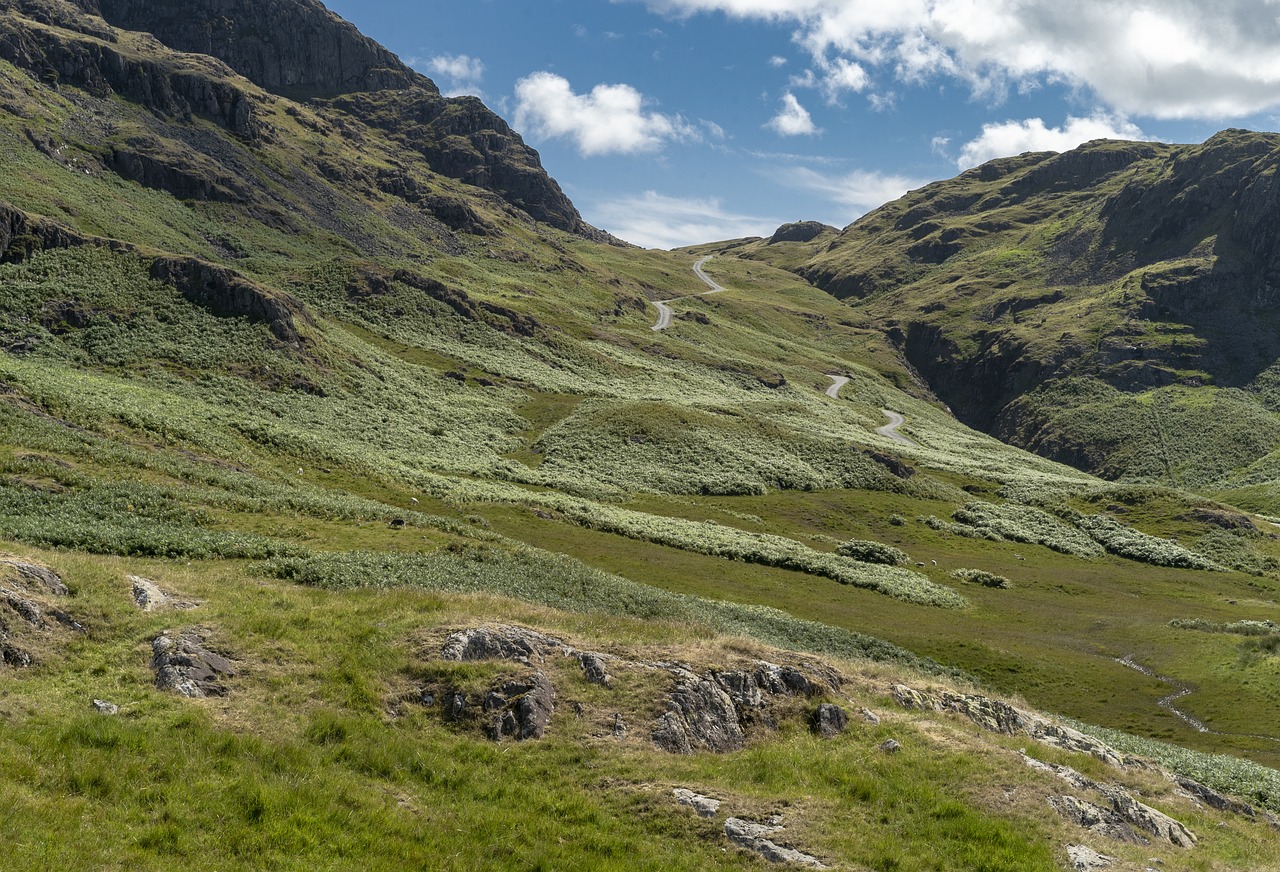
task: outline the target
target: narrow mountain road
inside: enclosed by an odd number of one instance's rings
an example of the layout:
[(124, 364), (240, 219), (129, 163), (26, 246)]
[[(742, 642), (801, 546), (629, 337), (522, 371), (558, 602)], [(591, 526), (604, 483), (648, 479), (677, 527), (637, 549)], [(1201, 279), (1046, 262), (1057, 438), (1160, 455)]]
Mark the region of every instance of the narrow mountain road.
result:
[(881, 409), (882, 413), (889, 418), (889, 423), (881, 427), (877, 428), (876, 432), (881, 435), (903, 444), (915, 447), (919, 447), (917, 443), (897, 431), (905, 422), (905, 416), (887, 409)]
[[(882, 413), (889, 418), (889, 423), (876, 429), (877, 433), (899, 443), (915, 447), (921, 447), (914, 441), (898, 432), (898, 428), (905, 424), (905, 416), (887, 409), (881, 409)], [(833, 399), (838, 399), (840, 390), (851, 380), (847, 377), (829, 374), (826, 377), (834, 383), (826, 389), (826, 395)]]
[(650, 329), (656, 332), (667, 328), (672, 324), (673, 312), (667, 304), (679, 300), (719, 293), (728, 290), (716, 282), (704, 273), (703, 266), (714, 256), (705, 256), (693, 265), (693, 272), (702, 282), (712, 289), (699, 294), (692, 294), (660, 301), (652, 301), (659, 312), (658, 320)]

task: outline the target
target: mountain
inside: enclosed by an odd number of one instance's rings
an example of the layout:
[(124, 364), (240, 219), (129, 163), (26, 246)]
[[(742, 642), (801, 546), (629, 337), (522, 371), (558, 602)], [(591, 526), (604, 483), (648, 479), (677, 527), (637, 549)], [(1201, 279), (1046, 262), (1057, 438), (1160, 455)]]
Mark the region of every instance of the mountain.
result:
[(787, 266), (881, 324), (913, 367), (961, 420), (1012, 443), (1109, 478), (1161, 482), (1244, 499), (1257, 510), (1276, 511), (1273, 453), (1280, 433), (1274, 389), (1280, 345), (1276, 288), (1280, 274), (1276, 172), (1280, 157), (1280, 136), (1229, 129), (1196, 146), (1098, 141), (1063, 154), (1033, 153), (991, 162), (952, 179), (926, 186), (869, 214), (842, 231), (799, 245), (755, 242), (734, 252)]
[[(1095, 853), (1172, 869), (1275, 865), (1280, 855), (1269, 815), (1280, 811), (1275, 689), (1280, 545), (1266, 517), (1164, 482), (1115, 483), (1008, 445), (955, 419), (951, 385), (916, 352), (899, 285), (887, 281), (851, 306), (795, 274), (823, 252), (848, 255), (858, 233), (802, 222), (773, 236), (679, 252), (639, 251), (587, 226), (519, 136), (475, 98), (451, 99), (317, 3), (0, 1), (0, 774), (5, 869), (76, 868), (762, 868), (761, 855), (847, 868), (1070, 869)], [(1025, 277), (1003, 290), (1031, 295), (1044, 258), (1030, 243), (1052, 229), (1042, 193), (1027, 199)], [(899, 255), (870, 244), (847, 268), (887, 277)], [(1132, 171), (1166, 146), (1103, 146)], [(1012, 160), (1005, 184), (1056, 158)]]

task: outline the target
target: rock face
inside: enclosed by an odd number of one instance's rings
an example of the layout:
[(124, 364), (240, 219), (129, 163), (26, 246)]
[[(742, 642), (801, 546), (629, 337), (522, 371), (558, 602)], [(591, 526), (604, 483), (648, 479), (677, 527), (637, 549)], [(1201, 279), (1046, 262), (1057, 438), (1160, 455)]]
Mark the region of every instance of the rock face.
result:
[[(625, 244), (585, 223), (576, 208), (541, 165), (540, 157), (507, 123), (474, 97), (443, 98), (436, 90), (419, 88), (405, 91), (345, 94), (325, 104), (384, 132), (405, 149), (424, 158), (433, 171), (492, 192), (536, 220), (596, 241)], [(463, 214), (453, 219), (471, 223)]]
[(172, 691), (188, 698), (201, 698), (226, 695), (228, 688), (221, 682), (236, 674), (232, 661), (205, 648), (205, 636), (198, 629), (177, 632), (167, 631), (153, 641), (151, 666), (156, 675), (156, 685), (159, 689)]
[(552, 652), (571, 653), (561, 641), (535, 631), (513, 626), (487, 626), (460, 631), (449, 636), (441, 649), (441, 657), (445, 660), (461, 662), (489, 660), (513, 660), (526, 664), (539, 660)]
[(435, 86), (401, 62), (397, 57), (314, 0), (80, 0), (85, 7), (99, 12), (108, 23), (123, 29), (148, 32), (177, 51), (214, 56), (225, 62), (234, 70), (269, 91), (295, 99), (334, 96), (353, 92)]
[(141, 56), (121, 47), (113, 33), (98, 36), (80, 35), (85, 29), (84, 18), (67, 9), (50, 4), (47, 9), (59, 14), (44, 16), (59, 29), (31, 25), (19, 19), (9, 19), (0, 30), (0, 58), (28, 71), (50, 85), (72, 84), (102, 99), (117, 94), (169, 119), (182, 119), (193, 115), (204, 116), (243, 140), (255, 141), (265, 132), (256, 119), (255, 99), (232, 80), (232, 70), (210, 58), (199, 75), (190, 58), (183, 69), (158, 56)]

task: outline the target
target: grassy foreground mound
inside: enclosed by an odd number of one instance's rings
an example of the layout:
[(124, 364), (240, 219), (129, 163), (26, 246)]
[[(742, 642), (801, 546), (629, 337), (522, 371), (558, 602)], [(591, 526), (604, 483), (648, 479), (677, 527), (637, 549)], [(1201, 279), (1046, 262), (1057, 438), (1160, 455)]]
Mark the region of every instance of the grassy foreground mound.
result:
[[(1277, 776), (1255, 767), (1216, 789), (1235, 789), (1258, 807), (1255, 817), (1207, 808), (1157, 768), (1107, 765), (1095, 757), (980, 728), (962, 714), (902, 708), (895, 685), (946, 695), (955, 685), (894, 662), (795, 654), (717, 631), (697, 618), (639, 620), (592, 611), (552, 609), (492, 595), (432, 593), (404, 583), (337, 592), (275, 580), (251, 566), (230, 562), (185, 563), (20, 551), (10, 560), (58, 571), (70, 590), (58, 603), (85, 628), (29, 668), (0, 674), (5, 728), (0, 734), (0, 832), (7, 843), (6, 868), (168, 868), (187, 862), (206, 868), (362, 868), (400, 864), (434, 868), (762, 868), (769, 864), (724, 836), (727, 818), (782, 823), (771, 839), (841, 869), (1057, 869), (1068, 862), (1067, 846), (1085, 844), (1134, 864), (1158, 857), (1166, 869), (1261, 869), (1280, 862), (1280, 841), (1263, 818)], [(663, 668), (628, 666), (641, 661), (715, 675), (767, 660), (834, 681), (812, 695), (770, 697), (746, 720), (740, 750), (682, 755), (657, 749), (651, 736), (679, 680)], [(1189, 849), (1140, 829), (1148, 844), (1130, 845), (1083, 829), (1056, 813), (1049, 797), (1093, 795), (1025, 762), (1022, 751), (1043, 764), (1066, 766), (1172, 816), (1198, 839)], [(475, 699), (534, 667), (555, 686), (555, 707), (540, 739), (486, 737), (486, 716), (450, 717), (448, 698)], [(441, 652), (450, 633), (515, 623), (603, 657), (610, 683), (592, 683), (573, 656), (448, 660)], [(152, 639), (191, 626), (233, 667), (218, 696), (193, 699), (155, 688)], [(810, 733), (809, 720), (819, 705), (840, 705), (850, 716), (845, 730), (829, 740)], [(129, 594), (143, 575), (178, 602), (144, 612)], [(705, 819), (677, 801), (677, 787), (722, 801), (718, 812)], [(1200, 778), (1224, 780), (1212, 762), (1192, 754), (1177, 762)], [(9, 568), (5, 589), (32, 588)], [(119, 707), (112, 715), (93, 710), (93, 699)]]

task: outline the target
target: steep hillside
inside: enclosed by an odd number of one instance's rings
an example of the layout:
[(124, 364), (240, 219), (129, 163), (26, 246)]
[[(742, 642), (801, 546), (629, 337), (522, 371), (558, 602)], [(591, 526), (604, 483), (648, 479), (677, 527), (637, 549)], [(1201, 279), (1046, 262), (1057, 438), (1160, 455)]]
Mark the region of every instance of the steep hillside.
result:
[[(58, 0), (0, 2), (0, 518), (0, 804), (6, 868), (317, 867), (761, 868), (762, 839), (841, 868), (1060, 868), (1082, 844), (1130, 863), (1159, 856), (1167, 868), (1228, 869), (1280, 857), (1268, 816), (1276, 802), (1280, 544), (1260, 517), (1174, 489), (1119, 487), (968, 429), (947, 412), (875, 321), (783, 269), (752, 261), (632, 249), (587, 228), (516, 134), (475, 100), (445, 100), (422, 78), (407, 88), (358, 71), (321, 88), (308, 53), (336, 43), (391, 75), (404, 69), (313, 2), (279, 3), (278, 14), (303, 16), (288, 38), (229, 4), (189, 4), (190, 16), (221, 11), (235, 37), (193, 54), (170, 4), (99, 4), (105, 18)], [(834, 229), (802, 225), (778, 235), (774, 252), (832, 241)], [(724, 801), (708, 818), (681, 807), (675, 787)], [(254, 63), (261, 55), (290, 59), (283, 81)]]
[(880, 323), (938, 396), (965, 422), (1054, 459), (1113, 478), (1153, 481), (1242, 496), (1247, 487), (1252, 507), (1276, 512), (1271, 455), (1280, 434), (1273, 387), (1280, 346), (1275, 290), (1280, 260), (1276, 222), (1280, 137), (1230, 129), (1195, 147), (1096, 141), (1066, 154), (1030, 154), (991, 162), (951, 180), (929, 185), (864, 217), (834, 237), (821, 236), (806, 244), (751, 243), (734, 251), (792, 269)]

